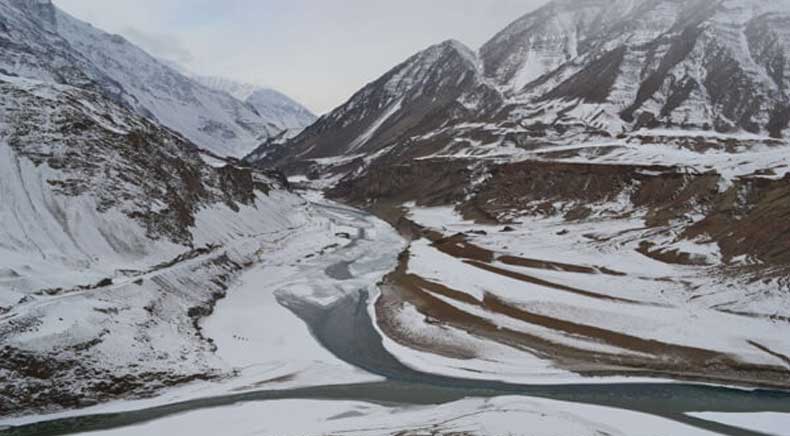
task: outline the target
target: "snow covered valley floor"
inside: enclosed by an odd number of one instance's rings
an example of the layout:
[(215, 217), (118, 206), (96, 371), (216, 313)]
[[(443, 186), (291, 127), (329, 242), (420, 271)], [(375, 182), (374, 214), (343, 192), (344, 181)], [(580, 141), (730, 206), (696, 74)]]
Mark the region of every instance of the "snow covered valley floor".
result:
[[(302, 226), (273, 235), (261, 248), (258, 262), (239, 276), (211, 313), (200, 322), (200, 332), (216, 346), (214, 366), (228, 376), (165, 390), (158, 397), (109, 403), (51, 415), (0, 419), (0, 434), (19, 435), (99, 434), (286, 435), (550, 435), (626, 435), (783, 434), (781, 425), (790, 413), (790, 395), (775, 391), (746, 390), (620, 377), (590, 378), (519, 348), (431, 321), (403, 304), (402, 323), (411, 322), (420, 346), (407, 347), (383, 334), (387, 327), (373, 303), (382, 303), (387, 292), (377, 284), (398, 266), (398, 257), (407, 245), (390, 226), (368, 214), (314, 197)], [(434, 269), (443, 265), (433, 259), (409, 263), (409, 268)], [(466, 270), (456, 270), (456, 276), (473, 284), (477, 277)], [(417, 240), (408, 252), (419, 255), (429, 247)], [(478, 354), (458, 356), (458, 348)], [(755, 424), (744, 424), (746, 415)]]

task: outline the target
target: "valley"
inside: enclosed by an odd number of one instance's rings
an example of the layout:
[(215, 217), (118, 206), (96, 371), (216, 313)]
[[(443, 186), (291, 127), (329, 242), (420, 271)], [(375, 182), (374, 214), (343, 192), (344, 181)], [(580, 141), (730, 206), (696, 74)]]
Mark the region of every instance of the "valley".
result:
[(63, 435), (202, 434), (454, 436), (551, 435), (783, 435), (790, 424), (790, 37), (790, 7), (774, 0), (553, 0), (517, 18), (476, 49), (450, 38), (415, 53), (319, 117), (277, 89), (190, 71), (67, 14), (50, 0), (0, 0), (0, 435)]
[[(470, 334), (460, 340), (461, 331), (433, 324), (441, 333), (419, 336), (455, 346), (474, 345), (476, 352), (492, 352), (490, 356), (463, 359), (446, 366), (438, 354), (426, 359), (399, 347), (376, 326), (386, 325), (375, 310), (386, 300), (388, 278), (378, 292), (376, 284), (396, 265), (396, 258), (407, 245), (392, 228), (370, 215), (308, 195), (313, 201), (306, 211), (314, 218), (305, 226), (282, 232), (240, 278), (201, 324), (203, 334), (217, 346), (216, 355), (230, 371), (228, 377), (166, 389), (155, 398), (117, 401), (82, 410), (6, 420), (6, 435), (58, 435), (90, 430), (109, 435), (167, 431), (177, 428), (193, 428), (193, 434), (212, 434), (212, 416), (236, 413), (239, 429), (251, 424), (263, 431), (293, 434), (331, 429), (350, 434), (420, 434), (421, 428), (444, 432), (477, 432), (518, 421), (534, 422), (530, 415), (537, 412), (554, 427), (582, 433), (598, 431), (626, 434), (635, 430), (623, 422), (655, 422), (655, 430), (683, 434), (759, 435), (746, 429), (693, 418), (691, 412), (728, 414), (757, 413), (789, 413), (786, 395), (776, 391), (753, 391), (630, 377), (575, 374), (518, 348), (486, 343), (487, 335)], [(313, 411), (298, 422), (276, 414), (283, 407), (308, 407)], [(419, 211), (423, 219), (443, 215), (434, 211)], [(511, 357), (510, 365), (490, 358)], [(678, 397), (670, 406), (663, 398)], [(336, 265), (343, 265), (344, 273), (337, 273)], [(408, 251), (417, 250), (419, 244), (414, 242)], [(287, 243), (287, 251), (276, 248)], [(523, 374), (508, 373), (518, 368)]]

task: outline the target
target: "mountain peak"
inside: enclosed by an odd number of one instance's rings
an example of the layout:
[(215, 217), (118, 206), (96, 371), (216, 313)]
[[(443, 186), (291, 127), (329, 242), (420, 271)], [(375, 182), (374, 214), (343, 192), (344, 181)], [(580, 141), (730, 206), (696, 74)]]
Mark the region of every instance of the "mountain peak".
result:
[(442, 47), (451, 48), (460, 52), (473, 52), (470, 48), (463, 43), (456, 39), (448, 39), (436, 45), (437, 46)]
[(500, 104), (501, 100), (499, 93), (483, 82), (476, 53), (460, 42), (452, 39), (431, 46), (417, 53), (356, 93), (350, 100), (319, 120), (280, 150), (259, 149), (253, 154), (266, 157), (268, 164), (277, 163), (286, 154), (298, 155), (299, 159), (308, 160), (334, 155), (381, 152), (395, 142), (403, 139), (403, 135), (415, 128), (438, 127), (444, 123), (461, 122)]
[(444, 53), (450, 52), (457, 54), (474, 65), (477, 65), (477, 54), (470, 48), (463, 43), (455, 39), (449, 39), (437, 44), (433, 45), (422, 51), (417, 56), (424, 55), (422, 56), (433, 60), (434, 56), (438, 56)]
[(778, 138), (790, 134), (790, 78), (788, 17), (781, 13), (790, 3), (765, 0), (556, 0), (517, 19), (487, 42), (477, 54), (455, 39), (446, 40), (418, 52), (357, 92), (353, 97), (286, 145), (261, 165), (301, 165), (312, 160), (341, 156), (351, 158), (366, 154), (382, 160), (421, 157), (435, 153), (459, 153), (477, 145), (566, 141), (569, 137), (610, 138), (645, 128), (693, 131), (715, 131), (723, 135), (744, 132)]
[(210, 76), (193, 76), (193, 78), (205, 86), (228, 94), (252, 107), (265, 120), (283, 131), (290, 131), (290, 135), (294, 135), (314, 122), (317, 118), (313, 113), (301, 104), (279, 91), (273, 89), (220, 77)]

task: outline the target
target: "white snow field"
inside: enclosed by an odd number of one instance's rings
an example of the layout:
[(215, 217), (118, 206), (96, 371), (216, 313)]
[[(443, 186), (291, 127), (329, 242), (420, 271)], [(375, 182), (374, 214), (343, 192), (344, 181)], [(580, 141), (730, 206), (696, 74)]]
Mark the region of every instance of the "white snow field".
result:
[[(207, 350), (205, 341), (186, 334), (188, 318), (177, 315), (192, 298), (188, 290), (169, 289), (168, 301), (159, 303), (170, 311), (153, 315), (142, 307), (157, 299), (159, 280), (191, 286), (203, 286), (213, 278), (211, 269), (204, 266), (213, 258), (210, 254), (143, 276), (144, 285), (120, 282), (107, 288), (52, 297), (39, 297), (0, 317), (0, 322), (8, 322), (16, 317), (39, 316), (47, 318), (40, 328), (13, 338), (13, 345), (45, 349), (91, 337), (109, 325), (101, 343), (93, 349), (101, 365), (115, 371), (130, 371), (128, 365), (134, 362), (136, 370), (179, 371), (218, 374), (223, 376), (213, 382), (197, 382), (166, 390), (155, 400), (118, 401), (73, 412), (4, 419), (0, 424), (17, 425), (53, 418), (89, 414), (108, 410), (128, 410), (195, 398), (249, 390), (276, 389), (382, 380), (342, 361), (320, 346), (302, 321), (279, 302), (281, 298), (325, 307), (361, 290), (373, 291), (375, 284), (395, 266), (398, 254), (406, 244), (391, 227), (369, 215), (316, 198), (310, 203), (291, 193), (274, 192), (257, 203), (258, 211), (232, 218), (216, 215), (212, 218), (233, 222), (238, 235), (225, 234), (222, 247), (235, 259), (254, 263), (230, 281), (226, 297), (218, 302), (213, 313), (200, 323), (202, 337), (216, 345), (216, 351)], [(346, 264), (352, 277), (332, 278), (326, 269), (337, 263)], [(254, 234), (242, 224), (256, 215), (270, 227), (260, 229)], [(95, 308), (124, 307), (109, 317)], [(212, 217), (204, 216), (198, 228), (204, 229), (211, 225)], [(151, 351), (140, 351), (139, 346)]]
[(774, 413), (769, 412), (761, 413), (726, 413), (704, 412), (695, 412), (693, 413), (687, 413), (687, 415), (706, 420), (743, 428), (747, 428), (770, 435), (777, 436), (782, 436), (787, 434), (790, 427), (790, 414)]
[[(214, 313), (200, 322), (202, 335), (213, 340), (217, 350), (206, 366), (233, 375), (213, 382), (198, 382), (165, 390), (157, 398), (110, 402), (77, 411), (0, 420), (0, 426), (25, 424), (68, 417), (139, 410), (190, 400), (255, 391), (376, 381), (383, 379), (356, 369), (321, 347), (301, 320), (280, 304), (285, 300), (328, 306), (363, 288), (375, 295), (377, 282), (395, 267), (397, 256), (406, 244), (391, 227), (371, 216), (310, 195), (311, 203), (291, 204), (300, 213), (291, 220), (294, 225), (255, 239), (255, 264), (233, 280), (226, 297), (217, 303)], [(233, 405), (192, 410), (135, 425), (85, 434), (107, 436), (149, 434), (300, 436), (332, 434), (377, 436), (406, 434), (545, 435), (709, 435), (713, 433), (664, 418), (626, 410), (532, 398), (503, 396), (491, 399), (472, 398), (434, 406), (385, 405), (358, 401), (289, 400), (240, 402)], [(384, 345), (400, 360), (423, 371), (467, 377), (537, 383), (582, 382), (579, 376), (552, 367), (550, 362), (469, 335), (437, 330), (433, 339), (449, 341), (464, 340), (482, 353), (478, 360), (458, 362), (393, 345), (388, 339)], [(449, 209), (414, 209), (414, 220), (452, 226), (470, 226), (458, 221)], [(443, 266), (435, 253), (413, 268), (438, 272)], [(415, 310), (405, 309), (404, 319), (413, 318), (415, 331), (425, 328)], [(454, 271), (474, 283), (479, 279), (467, 269)], [(349, 273), (327, 272), (331, 266), (345, 264)], [(608, 378), (601, 381), (640, 381), (635, 378)], [(416, 254), (425, 249), (419, 241), (412, 248)], [(747, 423), (736, 422), (731, 425), (753, 428)]]
[(644, 414), (597, 406), (581, 405), (556, 401), (518, 397), (500, 397), (489, 400), (469, 399), (438, 406), (416, 407), (394, 407), (358, 402), (291, 400), (245, 403), (226, 407), (195, 411), (136, 426), (84, 434), (94, 436), (134, 436), (142, 434), (188, 434), (196, 436), (212, 436), (220, 434), (231, 436), (294, 436), (317, 435), (369, 436), (422, 435), (460, 435), (471, 434), (483, 436), (596, 436), (604, 434), (614, 436), (707, 436), (716, 434), (665, 419)]
[[(747, 284), (725, 279), (713, 273), (714, 266), (688, 266), (663, 263), (640, 254), (636, 249), (643, 233), (648, 231), (639, 219), (594, 219), (572, 224), (558, 218), (520, 217), (508, 232), (502, 232), (502, 226), (482, 225), (463, 220), (451, 207), (423, 208), (408, 205), (414, 222), (447, 236), (463, 233), (468, 242), (494, 252), (494, 261), (482, 265), (464, 257), (447, 254), (425, 238), (411, 243), (407, 273), (460, 292), (481, 303), (491, 295), (508, 305), (536, 316), (661, 343), (717, 352), (747, 363), (785, 368), (789, 363), (782, 356), (790, 355), (790, 338), (781, 317), (790, 311), (778, 288), (776, 296), (764, 291), (750, 299), (735, 299), (753, 287), (765, 290), (771, 283)], [(407, 303), (396, 316), (402, 330), (410, 337), (426, 337), (474, 351), (475, 359), (456, 359), (404, 346), (392, 340), (385, 340), (386, 347), (406, 365), (429, 373), (521, 383), (560, 383), (572, 381), (578, 376), (559, 368), (543, 358), (485, 341), (422, 314)], [(641, 352), (609, 344), (599, 338), (584, 336), (530, 322), (446, 295), (431, 293), (433, 297), (464, 312), (486, 320), (499, 327), (536, 336), (556, 344), (590, 352), (637, 355)], [(686, 243), (683, 250), (717, 261), (717, 249), (704, 244)], [(502, 261), (506, 255), (534, 261), (532, 265), (519, 265)], [(739, 313), (758, 314), (762, 316), (744, 316)], [(607, 376), (599, 381), (613, 381)]]

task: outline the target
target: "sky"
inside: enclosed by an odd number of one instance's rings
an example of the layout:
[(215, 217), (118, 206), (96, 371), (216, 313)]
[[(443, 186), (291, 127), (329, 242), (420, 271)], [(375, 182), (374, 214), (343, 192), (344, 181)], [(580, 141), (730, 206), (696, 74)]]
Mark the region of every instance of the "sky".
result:
[(431, 45), (451, 38), (456, 39), (476, 49), (512, 21), (544, 4), (546, 0), (60, 0), (53, 1), (65, 11), (106, 31), (120, 34), (157, 57), (173, 61), (199, 74), (220, 76), (281, 90), (318, 114), (327, 112), (344, 102), (355, 92), (413, 54)]

